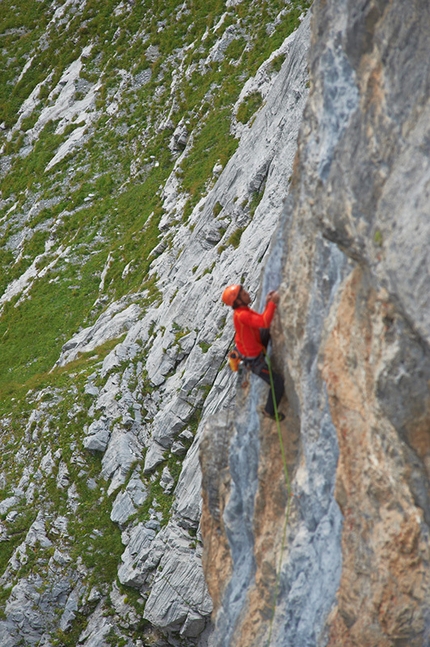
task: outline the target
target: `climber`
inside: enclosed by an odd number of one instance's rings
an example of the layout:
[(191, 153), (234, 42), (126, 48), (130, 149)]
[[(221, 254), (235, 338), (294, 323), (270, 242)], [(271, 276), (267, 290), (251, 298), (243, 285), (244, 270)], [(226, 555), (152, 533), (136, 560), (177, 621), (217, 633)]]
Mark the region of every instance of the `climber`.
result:
[[(265, 311), (260, 314), (250, 308), (251, 298), (249, 294), (241, 285), (236, 284), (227, 286), (222, 295), (222, 301), (234, 309), (233, 320), (236, 333), (235, 338), (236, 349), (245, 365), (254, 373), (272, 387), (269, 366), (266, 357), (266, 351), (270, 336), (269, 328), (279, 301), (279, 295), (276, 291), (272, 291), (267, 294)], [(282, 376), (272, 371), (273, 393), (271, 388), (269, 392), (266, 404), (262, 412), (265, 417), (276, 419), (276, 412), (284, 391), (284, 382)], [(278, 420), (282, 420), (286, 417), (278, 411)]]

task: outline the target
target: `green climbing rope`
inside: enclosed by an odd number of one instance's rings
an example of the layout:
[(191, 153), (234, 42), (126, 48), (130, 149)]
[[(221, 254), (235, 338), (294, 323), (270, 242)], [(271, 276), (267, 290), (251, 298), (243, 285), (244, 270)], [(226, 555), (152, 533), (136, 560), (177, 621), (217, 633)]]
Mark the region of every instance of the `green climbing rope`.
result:
[(271, 389), (278, 435), (282, 458), (285, 482), (287, 493), (287, 503), (283, 531), (279, 561), (276, 576), (275, 588), (273, 601), (272, 614), (270, 622), (269, 634), (267, 643), (267, 647), (269, 647), (271, 643), (274, 619), (279, 591), (282, 561), (286, 540), (286, 536), (291, 506), (291, 485), (289, 476), (285, 449), (281, 431), (280, 422), (276, 400), (271, 362), (267, 353), (266, 360), (268, 365), (270, 377), (270, 385)]

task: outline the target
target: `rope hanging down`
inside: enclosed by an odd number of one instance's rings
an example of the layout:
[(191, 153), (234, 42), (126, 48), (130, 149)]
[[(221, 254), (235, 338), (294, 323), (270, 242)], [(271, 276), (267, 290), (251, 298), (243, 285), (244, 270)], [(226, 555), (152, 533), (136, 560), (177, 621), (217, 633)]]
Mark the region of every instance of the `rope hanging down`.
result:
[(288, 471), (285, 448), (282, 436), (278, 411), (275, 395), (275, 390), (273, 378), (271, 362), (268, 354), (266, 354), (266, 359), (269, 370), (270, 380), (270, 385), (272, 393), (277, 430), (281, 452), (286, 489), (287, 489), (287, 504), (283, 530), (279, 563), (277, 570), (271, 620), (270, 619), (269, 637), (268, 635), (267, 647), (269, 647), (271, 643), (274, 619), (275, 615), (280, 582), (282, 559), (285, 547), (286, 539), (286, 534), (288, 525), (291, 506), (292, 490)]

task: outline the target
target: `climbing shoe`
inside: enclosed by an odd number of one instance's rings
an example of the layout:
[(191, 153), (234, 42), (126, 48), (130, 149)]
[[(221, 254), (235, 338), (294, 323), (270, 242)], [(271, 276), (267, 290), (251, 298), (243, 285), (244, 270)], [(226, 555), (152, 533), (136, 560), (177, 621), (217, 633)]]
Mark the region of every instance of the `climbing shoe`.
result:
[(284, 420), (285, 419), (285, 415), (282, 413), (278, 411), (277, 417), (274, 415), (269, 414), (265, 409), (261, 409), (261, 411), (264, 417), (268, 418), (274, 421), (278, 421), (280, 422)]

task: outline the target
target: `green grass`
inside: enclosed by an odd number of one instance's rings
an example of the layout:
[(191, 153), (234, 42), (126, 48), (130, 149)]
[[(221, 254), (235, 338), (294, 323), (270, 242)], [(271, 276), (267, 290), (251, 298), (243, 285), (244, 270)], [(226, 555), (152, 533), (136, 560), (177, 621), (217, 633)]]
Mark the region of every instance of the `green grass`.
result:
[(183, 188), (191, 195), (193, 203), (197, 203), (202, 193), (207, 180), (211, 177), (213, 168), (218, 159), (223, 167), (236, 149), (238, 144), (237, 140), (230, 135), (230, 127), (227, 108), (210, 114), (195, 140), (194, 146), (192, 151), (182, 164), (183, 178)]
[[(79, 281), (79, 288), (71, 288), (78, 279), (72, 274), (69, 280), (51, 284), (49, 280), (37, 281), (32, 290), (31, 299), (27, 299), (18, 307), (12, 302), (6, 305), (3, 315), (0, 320), (0, 337), (2, 341), (2, 351), (0, 357), (0, 390), (15, 384), (23, 384), (36, 374), (46, 372), (53, 366), (66, 339), (72, 335), (88, 312), (98, 293), (98, 279), (92, 274), (95, 261), (94, 257), (82, 268), (82, 276)], [(77, 268), (73, 269), (76, 276)]]
[[(8, 541), (4, 541), (0, 542), (0, 572), (3, 573), (14, 551), (23, 541), (31, 525), (34, 521), (37, 514), (34, 510), (29, 509), (27, 510), (21, 511), (14, 523), (8, 535), (9, 536)], [(2, 595), (5, 596), (5, 591), (0, 588), (0, 605)]]
[(30, 154), (23, 158), (20, 157), (16, 158), (13, 168), (4, 179), (2, 183), (2, 190), (3, 198), (7, 199), (10, 195), (32, 190), (39, 179), (44, 173), (45, 167), (52, 158), (64, 138), (64, 135), (54, 135), (55, 124), (50, 120), (44, 128), (39, 137)]
[(280, 71), (285, 60), (285, 54), (281, 54), (272, 59), (271, 64), (271, 68), (274, 72), (278, 73)]
[(255, 91), (246, 97), (239, 107), (236, 116), (238, 121), (244, 124), (248, 123), (256, 112), (261, 106), (263, 102), (262, 96), (259, 92)]
[(226, 242), (227, 246), (231, 245), (235, 248), (237, 248), (238, 247), (240, 243), (241, 237), (246, 228), (247, 227), (243, 227), (235, 230), (229, 237)]

